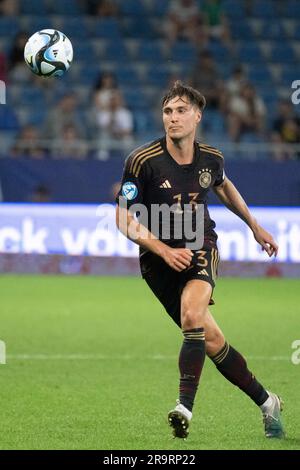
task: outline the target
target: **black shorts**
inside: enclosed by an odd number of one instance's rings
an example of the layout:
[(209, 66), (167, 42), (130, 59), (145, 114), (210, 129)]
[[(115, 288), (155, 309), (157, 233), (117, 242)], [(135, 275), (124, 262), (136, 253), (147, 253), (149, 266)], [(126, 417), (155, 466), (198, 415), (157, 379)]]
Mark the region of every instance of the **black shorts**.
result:
[[(181, 327), (180, 312), (180, 304), (182, 291), (187, 282), (194, 279), (202, 280), (208, 282), (214, 289), (219, 260), (219, 255), (216, 247), (204, 246), (201, 250), (195, 251), (190, 267), (181, 272), (177, 272), (166, 264), (162, 258), (149, 252), (143, 255), (140, 260), (140, 264), (142, 276), (155, 295), (163, 305), (167, 312), (179, 327)], [(209, 304), (214, 304), (212, 297)]]

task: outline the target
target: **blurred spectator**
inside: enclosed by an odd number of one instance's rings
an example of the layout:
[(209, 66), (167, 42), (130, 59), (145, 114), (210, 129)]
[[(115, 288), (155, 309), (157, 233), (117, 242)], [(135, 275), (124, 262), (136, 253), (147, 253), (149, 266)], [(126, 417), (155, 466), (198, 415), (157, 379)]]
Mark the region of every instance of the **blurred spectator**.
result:
[(62, 133), (60, 138), (54, 141), (53, 150), (52, 156), (59, 159), (68, 158), (81, 160), (87, 158), (87, 147), (85, 141), (79, 138), (79, 136), (75, 127), (71, 125), (67, 125), (62, 129)]
[(271, 143), (274, 144), (270, 147), (271, 149), (271, 156), (273, 160), (278, 161), (284, 161), (292, 159), (295, 157), (295, 152), (290, 147), (288, 144), (283, 143), (281, 136), (277, 133), (275, 132), (271, 134)]
[(199, 90), (206, 98), (207, 108), (221, 108), (222, 93), (224, 88), (223, 83), (215, 62), (212, 56), (209, 51), (204, 51), (200, 53), (197, 63), (196, 62), (194, 69), (191, 81), (192, 82), (192, 86)]
[(51, 202), (51, 192), (48, 187), (42, 184), (39, 184), (33, 191), (29, 198), (29, 202), (38, 203), (47, 203)]
[(226, 83), (226, 88), (230, 95), (233, 96), (239, 95), (241, 91), (241, 89), (243, 85), (246, 81), (246, 76), (243, 68), (242, 65), (237, 65), (233, 70), (231, 76)]
[(229, 112), (228, 119), (230, 136), (233, 141), (238, 142), (242, 134), (246, 132), (254, 133), (258, 135), (262, 134), (264, 129), (266, 109), (263, 100), (257, 95), (253, 86), (249, 83), (245, 83), (242, 87), (239, 95), (234, 96), (230, 99), (228, 107)]
[(7, 62), (5, 54), (4, 55), (1, 51), (0, 54), (0, 80), (4, 81), (6, 84), (7, 80)]
[(24, 63), (24, 48), (29, 36), (28, 33), (22, 31), (17, 33), (13, 41), (12, 47), (9, 56), (9, 68), (12, 69), (13, 67), (21, 62)]
[(0, 16), (17, 16), (19, 11), (19, 0), (0, 0)]
[(279, 104), (278, 115), (272, 124), (272, 128), (271, 141), (276, 144), (276, 149), (273, 150), (273, 158), (276, 160), (285, 160), (293, 158), (300, 158), (300, 152), (282, 145), (280, 144), (300, 144), (300, 117), (295, 114), (292, 103), (288, 100), (282, 100)]
[(74, 93), (70, 93), (63, 96), (58, 103), (55, 108), (51, 109), (49, 113), (46, 121), (44, 126), (44, 130), (43, 134), (45, 139), (59, 139), (62, 135), (64, 128), (71, 126), (76, 129), (76, 133), (80, 139), (84, 139), (86, 135), (86, 131), (82, 123), (82, 119), (80, 119), (76, 96)]
[(133, 129), (133, 118), (132, 114), (124, 105), (120, 92), (115, 91), (111, 97), (108, 107), (104, 109), (100, 109), (96, 110), (96, 121), (100, 134), (101, 144), (105, 146), (106, 144), (116, 146), (116, 143), (128, 144), (132, 143)]
[(92, 16), (108, 17), (112, 16), (116, 16), (118, 12), (118, 9), (115, 1), (113, 0), (85, 0), (82, 2), (87, 13), (88, 14)]
[(167, 15), (166, 28), (166, 34), (169, 47), (178, 40), (188, 40), (192, 42), (196, 45), (200, 43), (203, 45), (206, 41), (204, 23), (197, 4), (195, 0), (173, 0), (170, 5)]
[(208, 29), (208, 34), (210, 38), (220, 40), (229, 47), (231, 45), (230, 38), (230, 33), (228, 25), (223, 11), (222, 4), (222, 0), (205, 0), (202, 9), (204, 16)]
[(273, 122), (272, 127), (273, 131), (279, 135), (282, 142), (289, 143), (300, 143), (300, 118), (295, 114), (294, 109), (292, 103), (288, 100), (284, 100), (279, 103), (278, 115)]
[(15, 37), (13, 42), (12, 47), (8, 56), (8, 63), (9, 73), (11, 80), (18, 81), (23, 81), (28, 79), (31, 75), (29, 68), (25, 65), (24, 58), (24, 48), (29, 36), (28, 33), (21, 31)]
[(114, 93), (117, 89), (117, 85), (115, 76), (109, 72), (104, 72), (99, 78), (98, 82), (96, 83), (94, 97), (94, 102), (97, 109), (107, 109)]
[(10, 150), (10, 155), (14, 157), (27, 157), (37, 159), (42, 159), (46, 157), (47, 153), (41, 144), (40, 136), (39, 132), (37, 128), (31, 125), (28, 125), (21, 129), (20, 135), (17, 138), (15, 143)]

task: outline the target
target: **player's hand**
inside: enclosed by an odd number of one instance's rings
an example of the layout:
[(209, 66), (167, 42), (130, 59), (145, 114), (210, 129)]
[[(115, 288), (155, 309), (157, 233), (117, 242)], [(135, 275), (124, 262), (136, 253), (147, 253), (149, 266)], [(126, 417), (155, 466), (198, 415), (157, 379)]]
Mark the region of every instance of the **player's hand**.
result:
[(173, 248), (167, 247), (164, 251), (162, 255), (162, 257), (167, 264), (173, 269), (179, 272), (180, 272), (189, 267), (191, 263), (193, 255), (192, 251), (186, 248)]
[(276, 256), (278, 252), (278, 246), (274, 240), (271, 234), (270, 234), (264, 229), (260, 226), (258, 226), (254, 231), (253, 229), (253, 234), (256, 241), (261, 245), (262, 249), (266, 251), (270, 258), (273, 254), (274, 255)]

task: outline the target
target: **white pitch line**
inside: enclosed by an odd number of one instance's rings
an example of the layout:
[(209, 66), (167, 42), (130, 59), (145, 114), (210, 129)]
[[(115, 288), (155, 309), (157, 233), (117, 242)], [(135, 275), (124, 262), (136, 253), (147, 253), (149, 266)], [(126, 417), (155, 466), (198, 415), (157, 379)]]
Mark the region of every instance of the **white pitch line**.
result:
[[(176, 360), (178, 356), (164, 355), (159, 355), (161, 354), (153, 355), (140, 356), (126, 355), (119, 355), (89, 354), (40, 354), (7, 354), (7, 359), (10, 360), (81, 360), (116, 360), (120, 361), (141, 360)], [(290, 361), (290, 356), (247, 356), (246, 359), (252, 360), (265, 361)]]
[(245, 355), (246, 359), (253, 360), (262, 360), (279, 361), (290, 361), (291, 358), (288, 356), (246, 356)]

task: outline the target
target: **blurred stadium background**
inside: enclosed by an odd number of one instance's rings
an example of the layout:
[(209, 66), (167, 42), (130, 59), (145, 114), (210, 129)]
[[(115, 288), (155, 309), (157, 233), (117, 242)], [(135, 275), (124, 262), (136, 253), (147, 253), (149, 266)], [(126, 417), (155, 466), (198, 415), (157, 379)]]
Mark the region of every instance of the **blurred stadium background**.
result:
[[(80, 238), (80, 229), (90, 232), (99, 220), (89, 214), (89, 227), (68, 207), (35, 209), (31, 206), (5, 206), (5, 203), (112, 203), (121, 177), (124, 158), (133, 148), (162, 134), (160, 99), (169, 85), (179, 78), (199, 88), (208, 101), (198, 138), (223, 150), (228, 174), (236, 184), (250, 206), (286, 207), (280, 212), (266, 210), (258, 215), (268, 221), (267, 227), (282, 243), (280, 262), (288, 262), (288, 267), (256, 265), (256, 274), (281, 275), (297, 275), (297, 269), (292, 264), (300, 261), (299, 234), (299, 214), (295, 209), (300, 203), (300, 107), (294, 81), (300, 80), (299, 5), (298, 0), (177, 0), (172, 2), (156, 0), (63, 0), (59, 1), (37, 0), (2, 0), (0, 4), (0, 77), (6, 85), (6, 104), (0, 105), (0, 132), (1, 140), (0, 177), (2, 205), (0, 251), (8, 254), (2, 257), (1, 270), (32, 270), (34, 265), (45, 271), (96, 271), (87, 261), (70, 260), (71, 267), (59, 267), (60, 261), (44, 266), (46, 258), (37, 257), (29, 264), (27, 255), (34, 253), (69, 255), (121, 255), (132, 258), (136, 257), (137, 249), (130, 247), (120, 249), (113, 227), (103, 238), (114, 238), (113, 247), (99, 237), (92, 250)], [(23, 50), (26, 41), (35, 31), (46, 28), (56, 28), (63, 31), (72, 41), (74, 49), (74, 63), (63, 78), (45, 79), (33, 75), (24, 63)], [(233, 231), (233, 224), (239, 223), (224, 212), (222, 226), (217, 219), (217, 227), (228, 235), (226, 246), (220, 246), (224, 261), (266, 261), (249, 247), (246, 230), (239, 224)], [(114, 272), (137, 272), (136, 264), (130, 259), (124, 264), (120, 260), (102, 261), (104, 273), (111, 265)], [(70, 229), (69, 244), (55, 240), (55, 227), (59, 232)], [(46, 227), (47, 235), (44, 242), (43, 234), (31, 239), (37, 227)], [(102, 209), (102, 216), (113, 224), (112, 208)], [(241, 265), (231, 268), (231, 273), (243, 273), (245, 265)], [(11, 257), (10, 253), (24, 253), (25, 257)], [(212, 196), (211, 204), (219, 204)]]
[[(137, 250), (131, 246), (122, 248), (113, 229), (102, 238), (90, 234), (101, 218), (113, 222), (112, 207), (104, 206), (95, 218), (97, 204), (112, 203), (121, 177), (124, 159), (133, 148), (162, 134), (160, 100), (169, 85), (179, 78), (199, 88), (208, 99), (198, 138), (223, 150), (228, 174), (237, 185), (250, 206), (283, 207), (280, 212), (264, 210), (259, 215), (282, 243), (280, 262), (289, 263), (284, 269), (264, 264), (256, 266), (256, 272), (277, 276), (289, 274), (296, 277), (298, 266), (292, 265), (300, 261), (299, 233), (300, 175), (300, 108), (295, 81), (300, 78), (300, 6), (298, 0), (177, 0), (172, 2), (156, 0), (63, 0), (59, 1), (39, 0), (2, 0), (0, 4), (0, 77), (6, 85), (6, 104), (0, 104), (0, 177), (2, 205), (0, 250), (8, 254), (2, 257), (1, 269), (20, 270), (35, 266), (40, 270), (99, 272), (99, 265), (92, 267), (87, 260), (65, 262), (39, 265), (42, 258), (38, 256), (29, 264), (27, 254), (94, 255), (136, 257)], [(33, 75), (24, 63), (23, 52), (25, 42), (35, 31), (46, 28), (56, 28), (63, 31), (72, 41), (74, 49), (74, 62), (64, 77), (57, 79), (44, 79)], [(220, 248), (224, 261), (266, 261), (252, 250), (247, 240), (247, 231), (239, 224), (233, 232), (233, 225), (238, 223), (226, 213), (219, 229), (229, 237)], [(93, 203), (80, 219), (70, 207), (5, 206), (5, 203), (34, 203)], [(114, 272), (136, 272), (137, 268), (132, 259), (125, 264), (116, 259), (103, 263), (105, 274), (110, 264)], [(93, 240), (80, 243), (83, 229)], [(39, 234), (33, 237), (39, 227), (44, 227), (48, 235)], [(65, 230), (70, 230), (60, 241), (54, 238)], [(107, 238), (113, 238), (113, 246), (107, 246)], [(12, 256), (11, 253), (24, 254), (25, 258)], [(233, 266), (231, 272), (244, 271)], [(10, 265), (11, 260), (18, 260), (14, 267)], [(217, 201), (212, 197), (210, 203), (218, 205)]]
[[(263, 224), (274, 234), (280, 245), (279, 258), (274, 261), (261, 254), (244, 226), (212, 197), (212, 214), (217, 224), (222, 262), (220, 274), (240, 277), (259, 276), (295, 278), (286, 280), (270, 279), (260, 280), (236, 279), (219, 281), (216, 307), (231, 315), (217, 318), (236, 344), (251, 357), (251, 365), (269, 385), (284, 394), (290, 405), (297, 402), (296, 389), (288, 386), (295, 380), (296, 367), (289, 360), (290, 346), (299, 330), (297, 321), (300, 260), (300, 105), (292, 102), (293, 82), (300, 79), (300, 2), (296, 0), (173, 0), (1, 0), (0, 5), (0, 79), (6, 84), (6, 104), (0, 104), (0, 262), (3, 323), (0, 337), (7, 345), (6, 383), (3, 391), (8, 408), (1, 412), (3, 435), (0, 448), (175, 448), (178, 444), (153, 434), (167, 408), (173, 404), (177, 383), (176, 356), (180, 339), (174, 344), (175, 331), (140, 279), (127, 276), (138, 273), (137, 249), (116, 231), (114, 224), (114, 196), (121, 177), (124, 159), (133, 148), (162, 134), (160, 99), (167, 87), (178, 78), (199, 88), (209, 100), (198, 135), (200, 139), (220, 149), (224, 154), (227, 172)], [(239, 412), (232, 403), (244, 407), (244, 397), (222, 382), (222, 390), (208, 365), (204, 395), (203, 419), (195, 422), (189, 448), (279, 448), (274, 444), (262, 442), (257, 415), (241, 422)], [(23, 61), (23, 50), (27, 37), (44, 28), (58, 28), (69, 37), (74, 47), (74, 61), (66, 75), (58, 79), (43, 79), (32, 74)], [(114, 275), (108, 278), (16, 276), (6, 273), (87, 274)], [(291, 439), (280, 448), (299, 448), (299, 439), (293, 432), (295, 409), (292, 405), (287, 413)], [(124, 412), (132, 407), (132, 396), (141, 407), (138, 423)], [(268, 331), (272, 325), (272, 337), (260, 342), (249, 331)], [(116, 405), (119, 412), (108, 431), (97, 427), (100, 422), (110, 423)], [(146, 341), (136, 342), (146, 331), (156, 331)], [(188, 24), (177, 30), (174, 24), (185, 17)], [(158, 388), (153, 392), (153, 369), (159, 382)], [(226, 396), (232, 404), (224, 410), (222, 399)], [(112, 317), (114, 325), (122, 324), (122, 328), (111, 330)], [(166, 381), (165, 361), (170, 361)], [(290, 319), (282, 322), (282, 312)], [(136, 345), (128, 352), (128, 343)]]

